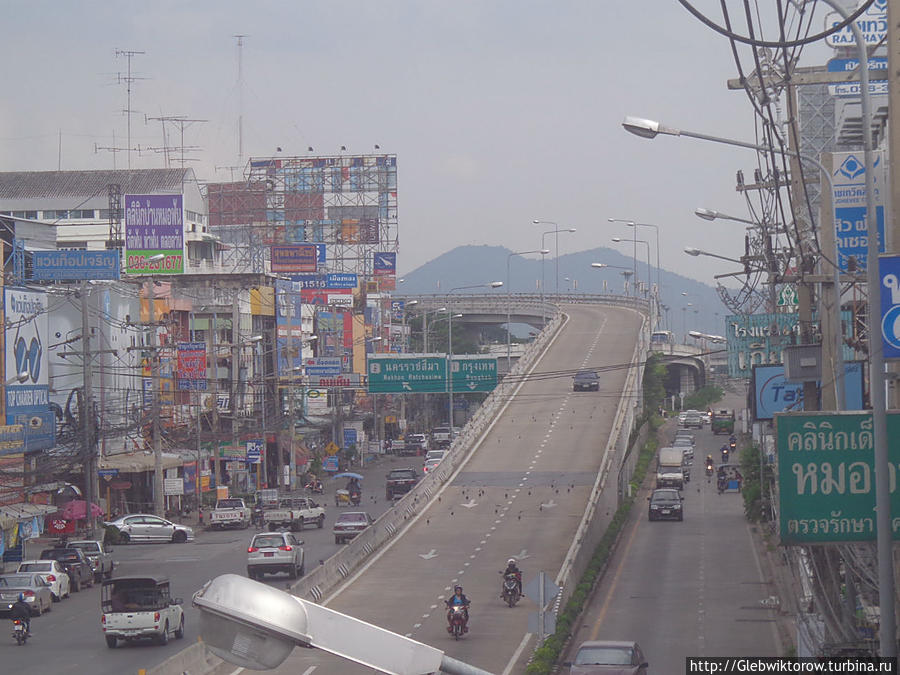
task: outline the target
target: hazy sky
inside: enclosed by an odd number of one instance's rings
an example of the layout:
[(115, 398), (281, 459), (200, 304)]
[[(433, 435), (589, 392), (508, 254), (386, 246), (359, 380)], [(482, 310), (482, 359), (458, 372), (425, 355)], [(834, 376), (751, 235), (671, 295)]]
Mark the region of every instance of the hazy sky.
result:
[[(401, 275), (461, 244), (484, 243), (520, 250), (540, 249), (542, 227), (531, 220), (550, 220), (579, 231), (559, 237), (562, 254), (608, 245), (612, 236), (630, 237), (630, 228), (606, 222), (609, 217), (659, 224), (662, 266), (710, 284), (713, 274), (736, 270), (734, 264), (684, 255), (685, 244), (737, 258), (743, 251), (743, 225), (701, 221), (692, 212), (698, 205), (745, 217), (748, 213), (735, 189), (736, 169), (752, 175), (756, 157), (749, 151), (682, 138), (638, 139), (620, 128), (624, 115), (651, 117), (676, 127), (752, 141), (753, 115), (744, 93), (727, 91), (726, 80), (736, 75), (728, 41), (699, 23), (674, 0), (434, 0), (178, 2), (4, 0), (4, 105), (0, 107), (0, 171), (112, 168), (115, 156), (94, 146), (126, 146), (125, 60), (115, 50), (144, 51), (133, 58), (132, 118), (132, 146), (162, 147), (161, 124), (144, 118), (178, 114), (209, 121), (186, 128), (184, 145), (200, 147), (191, 165), (203, 181), (229, 181), (238, 162), (237, 117), (242, 109), (244, 158), (271, 155), (279, 145), (285, 155), (306, 155), (307, 145), (326, 155), (345, 145), (351, 153), (371, 152), (374, 144), (398, 156)], [(146, 150), (131, 156), (134, 168), (164, 167), (162, 154)], [(244, 34), (242, 89), (237, 86), (236, 34)], [(718, 0), (696, 0), (695, 5), (721, 20)], [(640, 235), (656, 249), (655, 231), (642, 227)], [(124, 152), (117, 154), (116, 167), (126, 167)], [(740, 14), (743, 4), (729, 0), (731, 10)]]

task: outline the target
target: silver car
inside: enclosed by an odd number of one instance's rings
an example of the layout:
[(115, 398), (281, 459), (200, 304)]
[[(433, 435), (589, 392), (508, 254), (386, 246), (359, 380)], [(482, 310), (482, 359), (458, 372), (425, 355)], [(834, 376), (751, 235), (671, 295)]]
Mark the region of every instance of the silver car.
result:
[(67, 572), (63, 568), (59, 561), (55, 560), (28, 560), (20, 562), (16, 573), (26, 573), (30, 574), (39, 573), (49, 585), (52, 599), (55, 603), (61, 599), (69, 597), (70, 593), (70, 578)]
[(250, 579), (261, 579), (264, 574), (276, 574), (282, 572), (287, 573), (292, 580), (305, 573), (305, 560), (302, 540), (297, 540), (292, 533), (277, 531), (257, 534), (253, 537), (248, 548), (247, 571)]
[(192, 528), (172, 522), (151, 514), (131, 514), (103, 524), (113, 526), (118, 529), (122, 543), (137, 542), (161, 542), (182, 543), (194, 540), (194, 534)]
[(0, 576), (0, 611), (10, 611), (17, 600), (20, 593), (24, 595), (24, 601), (30, 605), (32, 614), (38, 616), (52, 608), (52, 599), (49, 582), (45, 581), (42, 575), (37, 573), (18, 573)]

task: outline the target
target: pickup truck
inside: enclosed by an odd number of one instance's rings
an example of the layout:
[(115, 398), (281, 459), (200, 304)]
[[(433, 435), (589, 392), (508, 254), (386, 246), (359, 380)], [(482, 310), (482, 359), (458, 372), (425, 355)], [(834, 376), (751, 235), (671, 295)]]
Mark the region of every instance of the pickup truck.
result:
[(82, 586), (88, 587), (93, 586), (94, 580), (93, 570), (89, 561), (81, 549), (72, 547), (57, 547), (43, 550), (40, 555), (41, 560), (57, 560), (69, 576), (71, 590), (78, 593)]
[(325, 510), (318, 503), (307, 497), (289, 497), (282, 499), (278, 508), (264, 511), (264, 520), (269, 531), (274, 531), (280, 528), (286, 528), (292, 531), (301, 531), (306, 524), (313, 525), (320, 529), (324, 526)]
[(94, 581), (98, 583), (104, 578), (111, 578), (114, 567), (114, 562), (112, 558), (111, 552), (102, 541), (96, 540), (80, 540), (78, 541), (69, 541), (69, 547), (81, 549), (84, 553), (90, 564), (93, 571)]
[(166, 577), (144, 576), (120, 577), (104, 580), (101, 590), (101, 624), (108, 648), (115, 648), (119, 640), (128, 641), (150, 638), (160, 645), (167, 644), (171, 635), (178, 639), (185, 637), (184, 616), (180, 598), (171, 598), (169, 582)]
[(392, 470), (386, 477), (386, 499), (390, 501), (396, 497), (404, 495), (412, 489), (419, 480), (419, 476), (417, 472), (414, 468), (401, 468)]
[(251, 512), (242, 499), (238, 498), (227, 498), (218, 500), (209, 520), (210, 528), (215, 529), (236, 528), (245, 529), (249, 526), (251, 517)]

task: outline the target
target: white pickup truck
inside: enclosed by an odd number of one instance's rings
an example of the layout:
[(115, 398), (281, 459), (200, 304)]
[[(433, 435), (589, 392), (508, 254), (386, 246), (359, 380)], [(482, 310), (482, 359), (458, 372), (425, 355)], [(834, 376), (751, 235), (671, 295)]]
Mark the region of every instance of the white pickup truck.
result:
[(136, 576), (105, 579), (101, 589), (101, 625), (108, 648), (115, 648), (119, 640), (128, 641), (150, 638), (160, 645), (168, 644), (170, 636), (180, 639), (184, 637), (184, 615), (180, 598), (171, 598), (168, 578), (159, 576)]
[(313, 524), (320, 529), (324, 526), (325, 512), (323, 507), (308, 497), (286, 497), (281, 499), (279, 508), (264, 510), (264, 519), (269, 531), (285, 528), (295, 531), (303, 530), (304, 526)]
[(242, 499), (238, 498), (227, 498), (218, 500), (209, 520), (210, 528), (214, 529), (237, 528), (245, 529), (249, 526), (251, 518), (251, 512)]

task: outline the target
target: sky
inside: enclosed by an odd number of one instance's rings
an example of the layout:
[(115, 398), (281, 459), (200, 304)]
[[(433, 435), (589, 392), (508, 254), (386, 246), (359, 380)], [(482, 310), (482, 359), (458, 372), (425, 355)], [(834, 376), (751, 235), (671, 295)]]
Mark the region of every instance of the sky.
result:
[[(754, 140), (753, 112), (744, 92), (727, 91), (726, 80), (737, 75), (728, 41), (696, 20), (675, 0), (316, 0), (236, 2), (231, 0), (78, 2), (4, 0), (4, 105), (0, 107), (0, 167), (1, 171), (126, 168), (126, 156), (102, 148), (126, 148), (127, 59), (116, 52), (133, 51), (131, 117), (132, 168), (164, 167), (162, 124), (147, 118), (176, 115), (204, 121), (186, 125), (184, 141), (200, 181), (219, 182), (240, 178), (249, 157), (308, 155), (307, 146), (322, 154), (373, 152), (374, 145), (398, 157), (400, 276), (460, 245), (491, 244), (515, 251), (540, 249), (543, 232), (556, 226), (532, 224), (536, 218), (577, 230), (560, 236), (560, 255), (610, 245), (631, 252), (632, 244), (611, 244), (611, 237), (631, 238), (631, 229), (608, 221), (610, 217), (657, 225), (661, 267), (710, 284), (714, 275), (737, 270), (735, 263), (683, 254), (686, 245), (734, 258), (743, 254), (743, 224), (701, 220), (692, 213), (698, 206), (748, 218), (744, 199), (734, 190), (737, 169), (753, 176), (755, 152), (685, 138), (659, 137), (651, 141), (625, 133), (620, 124), (626, 115), (653, 118), (667, 125), (724, 137)], [(721, 23), (719, 0), (695, 0), (694, 5)], [(656, 230), (645, 226), (638, 233), (657, 253)], [(242, 77), (238, 85), (237, 34), (243, 34)], [(243, 118), (243, 160), (239, 162), (238, 117)], [(823, 62), (821, 50), (810, 59), (801, 58), (801, 65)], [(740, 15), (743, 3), (727, 0), (731, 10)]]

